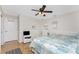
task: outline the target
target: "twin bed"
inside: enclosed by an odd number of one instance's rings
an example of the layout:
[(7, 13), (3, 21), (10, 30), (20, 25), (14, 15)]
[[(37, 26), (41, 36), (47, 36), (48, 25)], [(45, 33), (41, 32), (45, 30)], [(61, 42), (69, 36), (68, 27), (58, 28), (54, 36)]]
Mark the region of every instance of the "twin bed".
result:
[(45, 36), (34, 39), (31, 43), (30, 46), (32, 49), (32, 51), (38, 54), (79, 54), (79, 39), (77, 35), (75, 36), (68, 36), (60, 35), (62, 36), (58, 35), (54, 35), (56, 36)]

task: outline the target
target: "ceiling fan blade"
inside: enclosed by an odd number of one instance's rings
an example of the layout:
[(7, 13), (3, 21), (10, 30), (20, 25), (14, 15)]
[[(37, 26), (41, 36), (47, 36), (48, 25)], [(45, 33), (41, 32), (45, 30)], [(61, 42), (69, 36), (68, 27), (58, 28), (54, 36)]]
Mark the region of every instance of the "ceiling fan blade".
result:
[(54, 11), (42, 11), (45, 13), (52, 13)]
[(32, 11), (38, 11), (39, 13), (39, 10), (32, 9)]
[(46, 7), (46, 5), (43, 5), (41, 9), (41, 12), (42, 10), (43, 12)]
[(38, 13), (36, 14), (34, 15), (36, 16), (40, 14)]

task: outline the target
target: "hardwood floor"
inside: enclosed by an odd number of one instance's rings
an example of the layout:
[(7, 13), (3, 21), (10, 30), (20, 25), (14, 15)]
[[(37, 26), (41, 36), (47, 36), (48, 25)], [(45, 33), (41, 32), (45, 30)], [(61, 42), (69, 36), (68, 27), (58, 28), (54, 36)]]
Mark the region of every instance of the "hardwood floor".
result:
[(32, 49), (29, 47), (30, 43), (25, 43), (27, 44), (21, 43), (20, 43), (17, 41), (9, 41), (11, 42), (6, 42), (5, 44), (1, 46), (1, 53), (4, 54), (5, 54), (5, 52), (9, 51), (16, 48), (20, 48), (23, 54), (33, 54)]

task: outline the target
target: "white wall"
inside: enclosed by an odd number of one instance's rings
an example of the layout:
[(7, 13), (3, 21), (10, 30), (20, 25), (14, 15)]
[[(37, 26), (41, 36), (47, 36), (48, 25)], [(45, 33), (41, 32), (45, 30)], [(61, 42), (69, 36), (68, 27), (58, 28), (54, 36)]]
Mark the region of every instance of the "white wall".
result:
[[(53, 25), (49, 23), (52, 23), (49, 21), (50, 22), (47, 21), (49, 29), (50, 30), (52, 30), (52, 33), (63, 34), (70, 34), (74, 32), (79, 32), (79, 11), (77, 11), (75, 12), (70, 13), (60, 16), (59, 16), (54, 19), (51, 18), (50, 20), (53, 20), (51, 21), (56, 20), (57, 20), (57, 28), (55, 30), (53, 29), (52, 28)], [(49, 24), (50, 24), (50, 25), (49, 26)]]
[(1, 10), (0, 12), (0, 46), (1, 44)]
[[(41, 24), (42, 24), (40, 20), (30, 17), (26, 16), (20, 16), (19, 19), (19, 41), (22, 42), (23, 36), (23, 31), (27, 31), (30, 30), (31, 32), (32, 39), (37, 37), (40, 36), (41, 31), (40, 30), (42, 29)], [(33, 25), (33, 29), (32, 27)]]
[[(75, 12), (70, 13), (60, 16), (55, 17), (57, 18), (52, 18), (54, 17), (47, 19), (36, 19), (32, 17), (24, 16), (20, 16), (19, 19), (19, 41), (22, 42), (23, 36), (23, 31), (28, 30), (32, 31), (31, 32), (32, 38), (34, 38), (40, 36), (40, 34), (42, 31), (43, 30), (47, 29), (43, 26), (47, 25), (48, 27), (49, 32), (51, 33), (64, 34), (68, 34), (74, 32), (79, 32), (79, 11), (77, 11)], [(57, 21), (57, 28), (53, 29), (52, 26), (54, 25), (51, 23), (55, 21)], [(34, 28), (31, 27), (34, 26)], [(0, 24), (1, 24), (1, 23), (0, 22)]]

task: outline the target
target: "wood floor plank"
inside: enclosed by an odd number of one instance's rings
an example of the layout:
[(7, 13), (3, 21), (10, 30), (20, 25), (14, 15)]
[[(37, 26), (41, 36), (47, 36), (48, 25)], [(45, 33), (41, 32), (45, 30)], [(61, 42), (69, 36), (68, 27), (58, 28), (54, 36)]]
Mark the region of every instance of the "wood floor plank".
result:
[(29, 47), (30, 43), (25, 43), (27, 44), (23, 43), (19, 43), (18, 41), (10, 41), (12, 42), (7, 42), (3, 45), (1, 47), (1, 53), (4, 54), (6, 52), (16, 48), (20, 48), (23, 54), (33, 54), (32, 51), (33, 50)]

